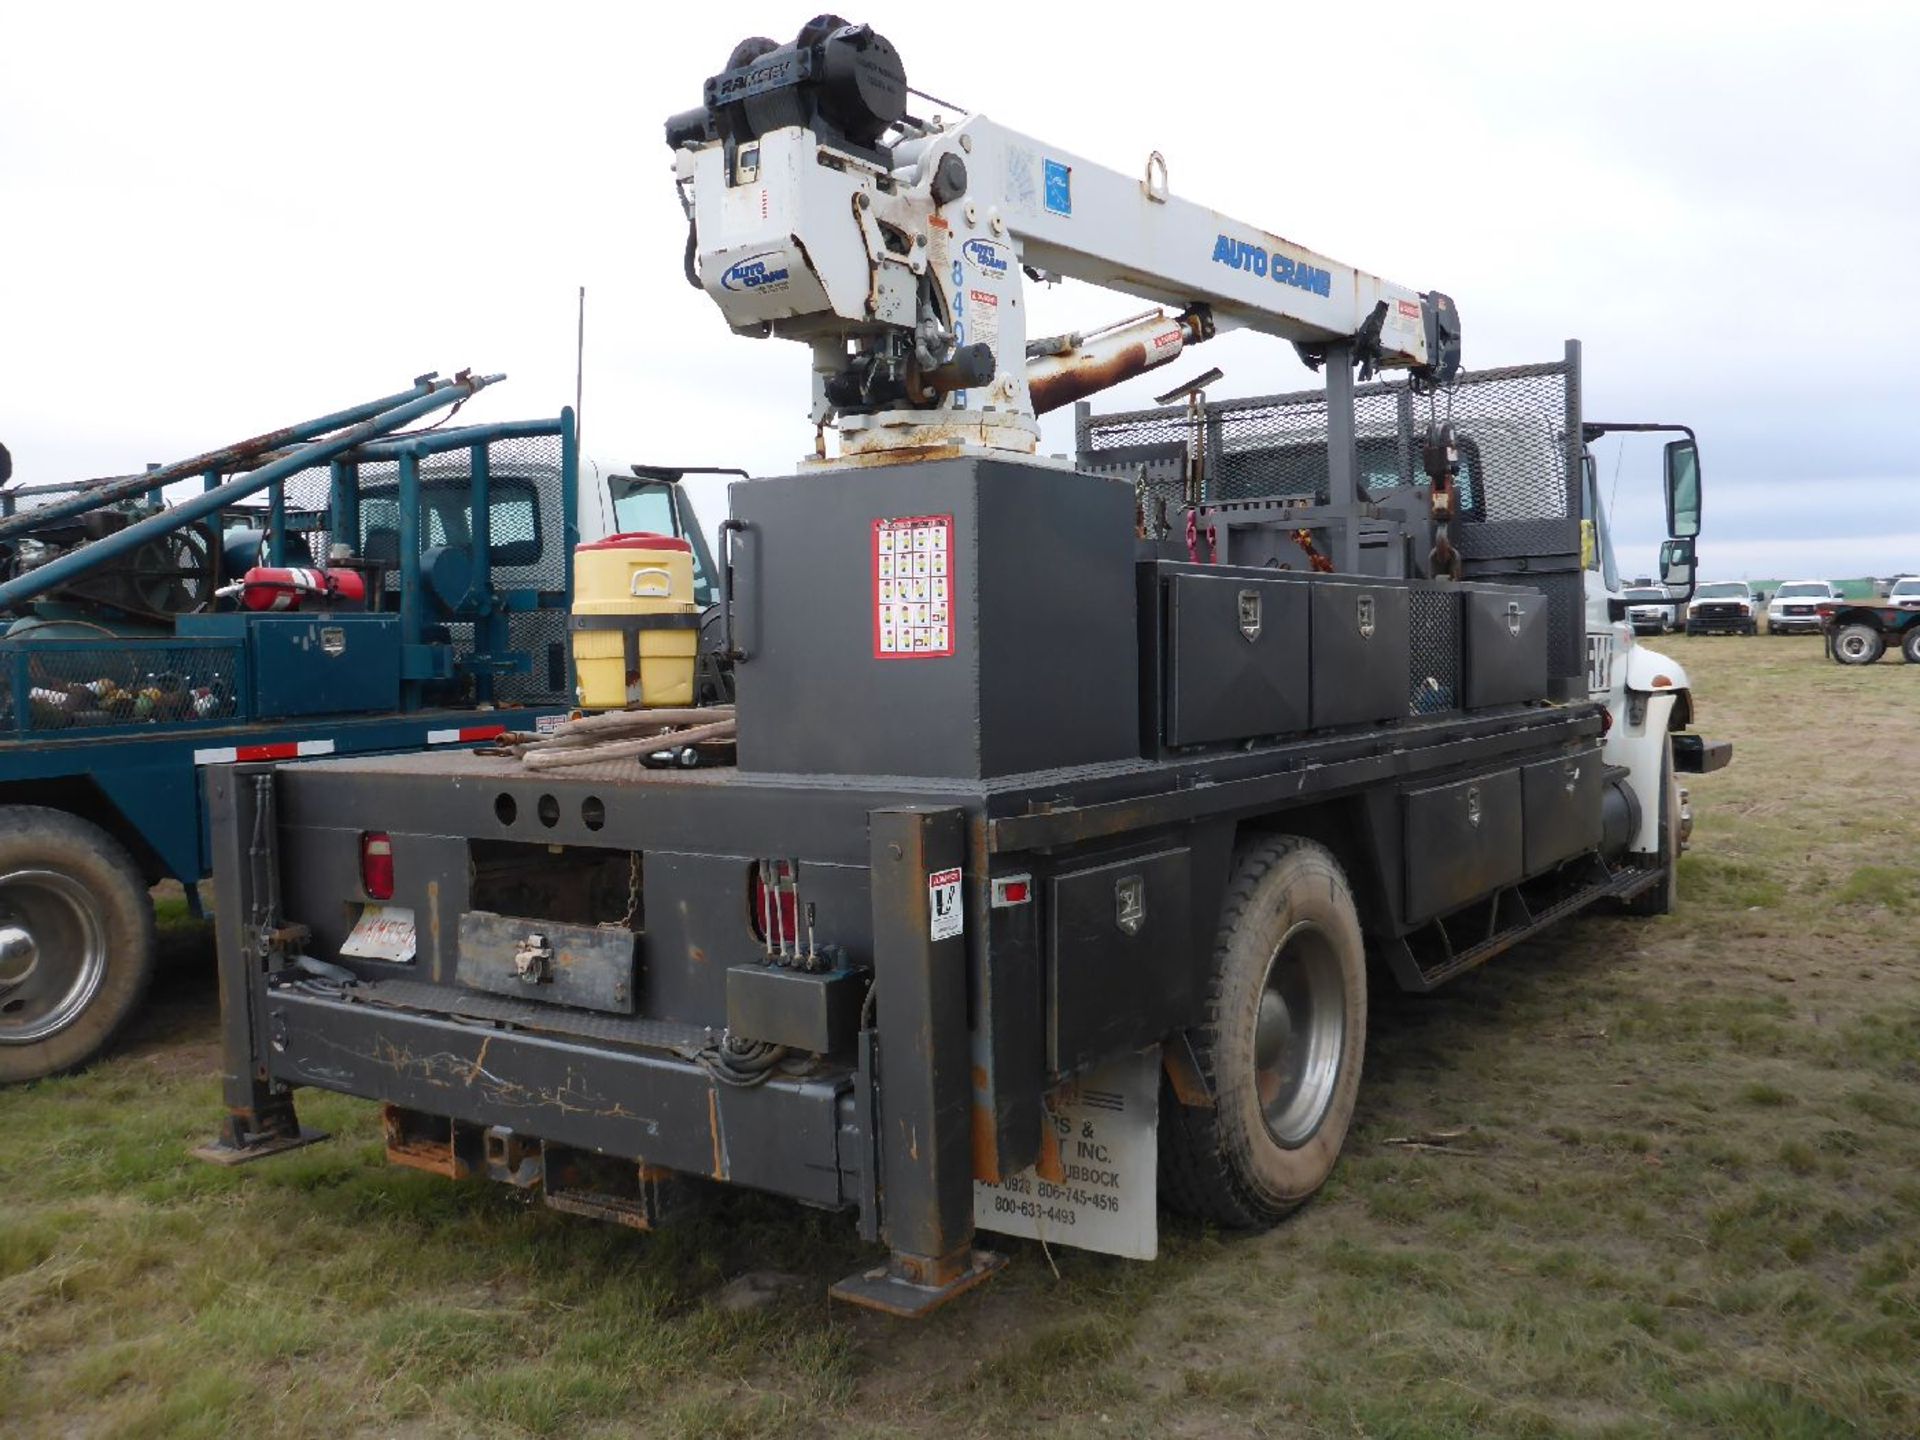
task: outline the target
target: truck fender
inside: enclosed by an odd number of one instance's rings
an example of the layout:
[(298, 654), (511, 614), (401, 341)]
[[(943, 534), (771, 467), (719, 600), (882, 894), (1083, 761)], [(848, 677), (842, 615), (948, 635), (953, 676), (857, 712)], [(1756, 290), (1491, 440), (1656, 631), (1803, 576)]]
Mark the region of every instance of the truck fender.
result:
[(1632, 719), (1636, 705), (1628, 704), (1623, 715), (1617, 713), (1603, 743), (1603, 759), (1607, 764), (1626, 767), (1630, 771), (1629, 784), (1640, 805), (1640, 827), (1629, 848), (1633, 853), (1657, 854), (1661, 841), (1661, 797), (1664, 781), (1663, 768), (1669, 748), (1669, 732), (1677, 705), (1687, 692), (1663, 690), (1637, 693), (1632, 699), (1646, 698), (1637, 725)]
[(1668, 656), (1637, 643), (1628, 647), (1622, 683), (1629, 694), (1656, 697), (1671, 695), (1676, 703), (1662, 710), (1669, 729), (1684, 729), (1692, 720), (1690, 680), (1683, 666)]

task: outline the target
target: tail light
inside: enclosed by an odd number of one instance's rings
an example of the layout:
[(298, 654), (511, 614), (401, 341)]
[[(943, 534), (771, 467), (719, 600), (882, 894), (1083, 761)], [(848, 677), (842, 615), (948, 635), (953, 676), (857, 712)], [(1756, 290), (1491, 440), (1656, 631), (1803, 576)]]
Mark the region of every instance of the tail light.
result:
[(361, 836), (361, 876), (365, 892), (371, 899), (381, 901), (390, 900), (394, 893), (394, 872), (390, 835), (385, 832), (369, 832)]

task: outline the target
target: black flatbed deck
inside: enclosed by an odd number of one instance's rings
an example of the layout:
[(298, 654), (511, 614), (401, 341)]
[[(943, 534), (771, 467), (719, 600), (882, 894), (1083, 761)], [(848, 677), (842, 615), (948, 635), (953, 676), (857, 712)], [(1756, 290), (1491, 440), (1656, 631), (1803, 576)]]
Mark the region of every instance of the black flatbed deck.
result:
[(371, 780), (425, 783), (455, 809), (467, 787), (491, 794), (624, 792), (659, 801), (664, 812), (690, 800), (706, 812), (729, 808), (727, 801), (770, 794), (859, 797), (860, 806), (916, 800), (943, 801), (986, 813), (989, 851), (1049, 848), (1123, 834), (1134, 829), (1236, 812), (1261, 810), (1409, 776), (1489, 763), (1600, 736), (1603, 710), (1597, 705), (1540, 702), (1467, 716), (1451, 714), (1222, 750), (1171, 760), (1140, 759), (988, 778), (780, 773), (713, 764), (692, 769), (646, 767), (630, 758), (538, 771), (525, 767), (517, 757), (462, 751), (337, 757), (284, 766), (297, 791), (309, 791), (304, 778), (359, 776)]

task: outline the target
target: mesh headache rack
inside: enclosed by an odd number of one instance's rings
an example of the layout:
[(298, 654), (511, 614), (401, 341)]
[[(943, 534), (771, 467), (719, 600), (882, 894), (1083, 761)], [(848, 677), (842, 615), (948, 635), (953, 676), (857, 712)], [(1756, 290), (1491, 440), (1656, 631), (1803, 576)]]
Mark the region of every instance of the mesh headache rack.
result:
[[(1579, 343), (1570, 341), (1561, 361), (1464, 373), (1438, 394), (1418, 394), (1406, 379), (1354, 387), (1354, 441), (1359, 515), (1333, 507), (1330, 489), (1328, 393), (1323, 389), (1103, 414), (1082, 403), (1075, 412), (1078, 468), (1127, 480), (1135, 486), (1145, 535), (1163, 540), (1170, 554), (1284, 569), (1309, 569), (1314, 553), (1295, 541), (1294, 530), (1307, 530), (1321, 555), (1334, 554), (1322, 532), (1350, 523), (1362, 527), (1362, 573), (1413, 579), (1428, 577), (1425, 543), (1398, 543), (1394, 536), (1427, 523), (1422, 444), (1430, 421), (1451, 421), (1459, 442), (1458, 516), (1451, 532), (1465, 579), (1527, 586), (1547, 595), (1550, 674), (1565, 681), (1585, 677), (1580, 498), (1583, 458)], [(1413, 599), (1414, 712), (1423, 710), (1420, 688), (1425, 677), (1446, 668), (1442, 653), (1456, 624), (1444, 605)], [(1185, 537), (1189, 500), (1197, 500), (1194, 542)], [(1219, 542), (1231, 530), (1229, 554)]]

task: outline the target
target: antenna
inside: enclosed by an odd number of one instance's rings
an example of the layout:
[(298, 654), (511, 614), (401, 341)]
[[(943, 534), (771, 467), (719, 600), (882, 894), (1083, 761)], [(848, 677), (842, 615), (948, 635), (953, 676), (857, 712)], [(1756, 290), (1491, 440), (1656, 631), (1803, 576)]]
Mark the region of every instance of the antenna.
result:
[(576, 358), (575, 445), (579, 448), (583, 425), (584, 339), (586, 286), (580, 285), (578, 291)]

